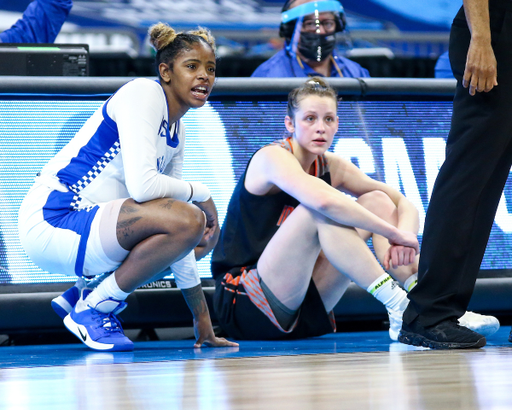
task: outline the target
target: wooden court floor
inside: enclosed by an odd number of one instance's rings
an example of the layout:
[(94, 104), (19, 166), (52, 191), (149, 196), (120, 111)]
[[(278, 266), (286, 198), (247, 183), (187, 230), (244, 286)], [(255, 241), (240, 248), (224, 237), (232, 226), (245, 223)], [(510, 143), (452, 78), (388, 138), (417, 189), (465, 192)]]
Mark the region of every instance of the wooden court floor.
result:
[(386, 332), (343, 333), (293, 342), (242, 342), (239, 348), (221, 349), (192, 349), (192, 340), (161, 342), (137, 342), (133, 353), (109, 353), (89, 351), (80, 344), (41, 346), (0, 347), (0, 409), (274, 409), (395, 409), (512, 409), (512, 344), (507, 341), (509, 327), (502, 327), (498, 333), (490, 337), (485, 348), (476, 350), (436, 351), (415, 348), (390, 342)]

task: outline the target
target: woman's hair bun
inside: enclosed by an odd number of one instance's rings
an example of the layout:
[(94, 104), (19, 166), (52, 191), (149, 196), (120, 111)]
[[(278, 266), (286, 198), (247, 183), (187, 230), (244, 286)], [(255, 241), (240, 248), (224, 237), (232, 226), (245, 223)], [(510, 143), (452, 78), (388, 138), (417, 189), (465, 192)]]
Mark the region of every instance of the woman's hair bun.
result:
[(305, 86), (307, 87), (316, 88), (328, 88), (330, 87), (326, 81), (320, 77), (314, 77), (310, 79), (309, 79), (305, 82)]
[(150, 39), (149, 40), (153, 47), (158, 51), (164, 48), (174, 41), (177, 35), (178, 35), (174, 29), (167, 24), (160, 22), (150, 27), (148, 31)]

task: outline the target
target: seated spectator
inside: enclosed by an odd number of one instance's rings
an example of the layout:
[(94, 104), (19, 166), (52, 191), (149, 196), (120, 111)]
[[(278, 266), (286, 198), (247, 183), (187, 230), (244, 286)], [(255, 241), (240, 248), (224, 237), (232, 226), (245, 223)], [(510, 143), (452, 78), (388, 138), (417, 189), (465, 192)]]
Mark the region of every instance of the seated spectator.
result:
[(22, 17), (9, 29), (0, 34), (0, 42), (7, 43), (53, 43), (55, 40), (73, 5), (72, 0), (35, 0), (29, 4)]
[[(285, 39), (285, 47), (258, 67), (251, 77), (304, 77), (311, 76), (334, 77), (369, 77), (369, 72), (357, 63), (342, 56), (335, 50), (336, 42), (336, 33), (341, 32), (345, 29), (345, 19), (342, 5), (337, 1), (288, 0), (283, 7), (281, 17), (280, 36)], [(319, 16), (315, 20), (315, 15)]]

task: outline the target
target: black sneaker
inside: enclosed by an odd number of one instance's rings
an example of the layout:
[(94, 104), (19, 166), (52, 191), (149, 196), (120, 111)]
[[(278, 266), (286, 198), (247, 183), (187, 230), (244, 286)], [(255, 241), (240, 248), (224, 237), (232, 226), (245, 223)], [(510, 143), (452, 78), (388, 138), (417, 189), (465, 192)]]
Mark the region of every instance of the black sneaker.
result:
[(402, 343), (417, 346), (421, 346), (436, 349), (453, 349), (476, 348), (480, 348), (486, 345), (486, 340), (484, 336), (458, 324), (457, 320), (446, 320), (436, 325), (428, 327), (424, 327), (420, 324), (418, 318), (410, 324), (403, 323), (398, 339)]

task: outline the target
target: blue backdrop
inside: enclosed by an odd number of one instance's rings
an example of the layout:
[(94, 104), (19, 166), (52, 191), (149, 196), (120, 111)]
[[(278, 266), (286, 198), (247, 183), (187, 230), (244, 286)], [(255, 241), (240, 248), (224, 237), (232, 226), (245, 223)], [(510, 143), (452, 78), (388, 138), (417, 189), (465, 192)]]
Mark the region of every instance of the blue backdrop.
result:
[[(422, 225), (435, 177), (444, 159), (445, 139), (449, 130), (452, 102), (388, 101), (342, 101), (339, 106), (340, 128), (331, 150), (351, 160), (370, 176), (392, 185), (401, 190), (419, 209)], [(19, 244), (16, 222), (19, 205), (38, 171), (74, 134), (103, 101), (65, 100), (19, 100), (0, 101), (0, 204), (0, 231), (3, 238), (0, 248), (0, 283), (31, 283), (75, 280), (58, 274), (44, 272), (32, 264)], [(184, 179), (204, 181), (210, 188), (222, 221), (234, 185), (252, 154), (257, 148), (282, 136), (285, 130), (283, 122), (287, 104), (276, 101), (242, 102), (232, 101), (222, 102), (214, 101), (197, 110), (190, 110), (184, 118), (187, 129), (187, 145), (184, 172)], [(512, 244), (512, 180), (509, 180), (502, 198), (482, 268), (487, 269), (512, 269), (512, 262), (509, 255)], [(209, 257), (199, 263), (202, 277), (210, 277)]]

